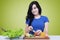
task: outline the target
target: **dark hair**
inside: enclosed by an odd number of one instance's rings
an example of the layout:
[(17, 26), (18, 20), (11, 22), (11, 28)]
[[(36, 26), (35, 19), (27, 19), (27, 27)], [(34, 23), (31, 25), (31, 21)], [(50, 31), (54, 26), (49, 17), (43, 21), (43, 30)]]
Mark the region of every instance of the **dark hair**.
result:
[(26, 20), (27, 22), (29, 18), (30, 21), (28, 25), (31, 26), (31, 24), (34, 18), (34, 16), (31, 11), (32, 9), (33, 4), (35, 4), (37, 7), (39, 11), (40, 16), (41, 14), (41, 8), (38, 2), (36, 1), (32, 1), (29, 6), (26, 18)]

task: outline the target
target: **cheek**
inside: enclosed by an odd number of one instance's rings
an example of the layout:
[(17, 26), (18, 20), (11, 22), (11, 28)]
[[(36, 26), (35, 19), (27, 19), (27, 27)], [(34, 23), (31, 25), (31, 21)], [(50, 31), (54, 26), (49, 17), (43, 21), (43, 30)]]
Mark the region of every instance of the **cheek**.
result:
[(38, 13), (38, 9), (36, 9), (36, 13)]
[(33, 15), (34, 14), (37, 14), (38, 13), (38, 9), (36, 9), (32, 10)]

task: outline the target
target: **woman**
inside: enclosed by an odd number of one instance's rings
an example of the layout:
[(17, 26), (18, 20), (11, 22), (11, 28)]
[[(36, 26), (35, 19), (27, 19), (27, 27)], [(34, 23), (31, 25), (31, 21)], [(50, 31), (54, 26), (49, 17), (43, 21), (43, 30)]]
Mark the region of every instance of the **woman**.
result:
[(47, 17), (46, 16), (42, 16), (41, 13), (42, 10), (38, 2), (36, 1), (34, 1), (30, 3), (29, 7), (26, 18), (26, 24), (27, 28), (26, 26), (26, 32), (31, 33), (29, 34), (34, 34), (34, 32), (38, 32), (39, 35), (40, 33), (41, 32), (45, 32), (47, 37), (48, 35), (48, 23), (49, 21)]

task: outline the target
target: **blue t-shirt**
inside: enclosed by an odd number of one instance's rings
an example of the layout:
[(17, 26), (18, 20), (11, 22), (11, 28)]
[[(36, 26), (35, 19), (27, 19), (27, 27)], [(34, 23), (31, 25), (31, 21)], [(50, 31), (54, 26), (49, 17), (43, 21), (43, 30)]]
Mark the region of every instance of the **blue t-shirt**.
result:
[[(41, 17), (37, 19), (35, 17), (33, 20), (31, 24), (31, 26), (32, 26), (34, 31), (41, 30), (43, 32), (44, 31), (45, 23), (50, 21), (48, 19), (46, 16), (41, 16)], [(29, 20), (30, 22), (29, 18), (27, 22), (26, 20), (26, 24), (29, 24)], [(32, 34), (33, 34), (33, 32), (29, 32)]]

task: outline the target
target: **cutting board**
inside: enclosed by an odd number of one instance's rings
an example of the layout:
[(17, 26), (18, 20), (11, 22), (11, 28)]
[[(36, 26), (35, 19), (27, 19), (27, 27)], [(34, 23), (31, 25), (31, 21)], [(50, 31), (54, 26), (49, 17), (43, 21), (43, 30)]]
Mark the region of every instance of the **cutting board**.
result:
[(49, 40), (49, 37), (44, 38), (36, 37), (28, 38), (30, 37), (24, 37), (24, 40)]

